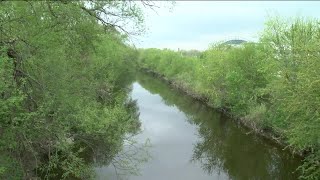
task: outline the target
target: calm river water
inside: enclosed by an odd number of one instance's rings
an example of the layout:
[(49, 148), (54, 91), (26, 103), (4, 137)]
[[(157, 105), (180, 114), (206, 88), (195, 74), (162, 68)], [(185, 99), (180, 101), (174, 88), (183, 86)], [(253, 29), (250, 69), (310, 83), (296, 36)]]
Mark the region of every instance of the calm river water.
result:
[[(230, 179), (240, 180), (257, 179), (262, 180), (267, 179), (274, 180), (297, 179), (297, 175), (294, 172), (299, 165), (301, 159), (292, 155), (271, 142), (252, 134), (246, 129), (238, 125), (233, 121), (221, 114), (207, 107), (203, 104), (171, 88), (165, 83), (155, 78), (145, 74), (138, 74), (135, 82), (133, 83), (132, 98), (137, 100), (137, 104), (139, 109), (142, 132), (133, 138), (139, 143), (142, 143), (149, 139), (151, 146), (148, 150), (151, 157), (146, 163), (140, 163), (140, 176), (132, 175), (124, 176), (121, 178), (132, 180), (197, 180)], [(97, 179), (117, 179), (114, 169), (114, 167), (104, 167), (96, 168), (97, 175)]]

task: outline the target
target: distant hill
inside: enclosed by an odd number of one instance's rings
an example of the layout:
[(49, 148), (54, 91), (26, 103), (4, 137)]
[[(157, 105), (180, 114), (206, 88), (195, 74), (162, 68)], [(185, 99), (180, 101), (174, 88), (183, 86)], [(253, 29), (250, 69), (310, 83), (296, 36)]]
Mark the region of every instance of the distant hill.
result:
[(248, 42), (244, 40), (233, 39), (235, 40), (230, 40), (225, 42), (224, 44), (235, 45), (237, 45)]

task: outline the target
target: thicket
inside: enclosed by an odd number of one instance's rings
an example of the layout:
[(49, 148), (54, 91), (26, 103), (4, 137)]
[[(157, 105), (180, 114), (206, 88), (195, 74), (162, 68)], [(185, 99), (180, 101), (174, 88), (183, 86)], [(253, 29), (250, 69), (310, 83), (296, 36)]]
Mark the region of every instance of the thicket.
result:
[(141, 68), (153, 71), (163, 76), (175, 85), (200, 97), (208, 104), (216, 108), (227, 110), (231, 115), (240, 120), (258, 132), (272, 131), (275, 136), (285, 142), (287, 146), (298, 152), (305, 152), (306, 156), (303, 164), (298, 168), (302, 172), (301, 179), (318, 179), (320, 175), (320, 116), (319, 112), (320, 102), (320, 21), (315, 19), (296, 18), (291, 20), (286, 20), (279, 18), (275, 18), (268, 20), (258, 42), (249, 42), (238, 45), (232, 45), (224, 43), (214, 43), (198, 57), (186, 56), (179, 51), (152, 49), (141, 49), (138, 63)]
[(95, 177), (91, 166), (94, 158), (97, 164), (107, 164), (112, 163), (115, 156), (122, 149), (124, 140), (128, 133), (134, 133), (138, 131), (139, 127), (137, 110), (134, 102), (127, 97), (133, 71), (133, 59), (137, 57), (137, 52), (127, 44), (126, 34), (130, 33), (120, 25), (115, 23), (130, 21), (140, 26), (143, 20), (140, 9), (131, 1), (99, 1), (95, 2), (73, 1), (64, 1), (0, 1), (0, 179), (29, 179), (37, 177), (44, 179), (89, 179)]

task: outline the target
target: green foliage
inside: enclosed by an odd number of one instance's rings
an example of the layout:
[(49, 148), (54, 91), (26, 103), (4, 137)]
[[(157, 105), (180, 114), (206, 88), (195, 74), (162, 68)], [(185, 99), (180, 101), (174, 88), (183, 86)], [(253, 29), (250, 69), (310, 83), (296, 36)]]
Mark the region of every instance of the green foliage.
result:
[[(90, 6), (83, 1), (56, 1), (52, 2), (44, 1), (33, 2), (23, 1), (16, 1), (8, 2), (0, 1), (0, 8), (0, 138), (0, 178), (7, 177), (11, 179), (28, 179), (32, 177), (68, 179), (72, 178), (85, 179), (93, 178), (92, 161), (97, 155), (102, 163), (108, 164), (122, 148), (124, 139), (128, 133), (136, 133), (139, 127), (137, 110), (133, 101), (128, 98), (129, 87), (133, 71), (133, 58), (137, 57), (136, 51), (126, 43), (122, 27), (112, 22), (106, 22), (97, 15), (107, 14), (111, 8), (119, 20), (127, 21), (131, 20), (139, 26), (142, 22), (141, 10), (127, 2), (109, 1), (90, 2)], [(85, 157), (90, 153), (92, 157)]]
[(319, 71), (320, 67), (319, 46), (320, 42), (319, 29), (320, 31), (319, 20), (314, 20), (298, 18), (291, 23), (276, 22), (268, 22), (269, 26), (267, 26), (266, 33), (262, 36), (262, 41), (268, 41), (272, 45), (274, 50), (271, 55), (273, 57), (272, 61), (278, 71), (278, 75), (271, 82), (269, 86), (272, 97), (271, 100), (272, 104), (269, 109), (269, 121), (276, 129), (280, 129), (288, 139), (289, 144), (299, 150), (305, 149), (311, 152), (311, 156), (306, 158), (306, 162), (303, 167), (304, 177), (311, 179), (318, 179), (320, 171), (319, 163), (320, 135), (319, 127), (320, 125), (320, 116), (318, 107), (320, 107), (320, 80), (320, 76)]
[(319, 177), (320, 121), (319, 109), (320, 105), (320, 76), (319, 72), (320, 68), (319, 56), (320, 34), (319, 20), (297, 18), (287, 22), (276, 17), (267, 22), (265, 30), (258, 43), (244, 43), (234, 46), (224, 43), (213, 44), (198, 57), (191, 58), (184, 56), (179, 52), (167, 50), (149, 49), (140, 50), (140, 57), (138, 63), (141, 67), (151, 70), (162, 75), (176, 84), (183, 84), (185, 91), (191, 91), (206, 98), (208, 104), (218, 108), (226, 109), (232, 116), (242, 119), (258, 131), (265, 129), (271, 129), (284, 140), (296, 151), (305, 151), (309, 152), (302, 167), (302, 174), (301, 178), (312, 179)]

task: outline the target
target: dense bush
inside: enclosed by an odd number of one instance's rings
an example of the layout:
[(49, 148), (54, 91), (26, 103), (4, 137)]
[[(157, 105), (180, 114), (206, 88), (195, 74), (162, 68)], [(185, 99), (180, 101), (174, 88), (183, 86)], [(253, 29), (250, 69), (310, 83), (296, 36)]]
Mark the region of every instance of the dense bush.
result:
[(320, 175), (320, 155), (320, 116), (319, 112), (320, 102), (320, 52), (319, 48), (320, 42), (320, 33), (319, 20), (312, 20), (298, 19), (288, 22), (276, 18), (267, 22), (265, 29), (258, 43), (244, 43), (236, 46), (223, 43), (217, 43), (212, 45), (198, 57), (186, 57), (179, 51), (152, 49), (140, 49), (139, 66), (153, 71), (178, 84), (183, 84), (186, 91), (191, 91), (206, 98), (207, 103), (213, 107), (225, 109), (233, 116), (244, 121), (257, 131), (270, 129), (296, 151), (308, 151), (304, 164), (299, 168), (303, 174), (300, 178), (317, 179)]
[[(94, 157), (98, 157), (98, 164), (108, 164), (121, 149), (127, 133), (134, 133), (138, 130), (139, 126), (135, 104), (128, 97), (129, 86), (132, 75), (132, 58), (136, 57), (136, 51), (125, 43), (125, 37), (115, 29), (116, 25), (99, 20), (98, 14), (102, 14), (104, 5), (119, 11), (126, 17), (117, 16), (124, 19), (132, 18), (139, 23), (141, 18), (138, 9), (131, 7), (127, 2), (107, 1), (92, 2), (89, 7), (84, 1), (57, 1), (53, 2), (45, 1), (30, 2), (26, 1), (0, 1), (0, 135), (0, 179), (28, 179), (33, 177), (66, 179), (75, 178), (88, 179), (93, 177), (91, 163)], [(90, 161), (86, 161), (91, 153)]]

